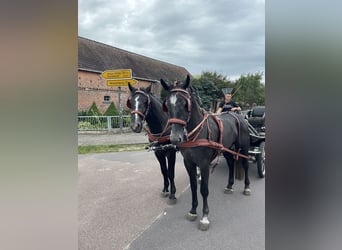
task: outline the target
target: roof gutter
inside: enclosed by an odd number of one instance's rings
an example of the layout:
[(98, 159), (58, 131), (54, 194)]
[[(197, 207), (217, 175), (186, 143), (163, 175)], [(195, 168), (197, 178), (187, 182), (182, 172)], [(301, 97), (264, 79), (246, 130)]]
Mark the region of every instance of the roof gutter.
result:
[(100, 74), (104, 71), (100, 71), (91, 69), (82, 68), (78, 68), (78, 70), (83, 71), (91, 72), (96, 73), (100, 73)]

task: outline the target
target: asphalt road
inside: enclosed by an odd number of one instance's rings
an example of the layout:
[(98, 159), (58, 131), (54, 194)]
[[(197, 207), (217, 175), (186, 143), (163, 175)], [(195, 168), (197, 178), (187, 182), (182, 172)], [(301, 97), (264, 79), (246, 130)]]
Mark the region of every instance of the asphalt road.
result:
[[(187, 175), (182, 162), (182, 155), (177, 152), (176, 181), (178, 203), (174, 205), (168, 205), (165, 198), (161, 198), (162, 179), (158, 164), (152, 152), (138, 151), (140, 152), (130, 152), (99, 154), (79, 155), (79, 250), (85, 250), (128, 249), (132, 250), (143, 249), (155, 250), (174, 249), (205, 249), (258, 250), (265, 249), (265, 181), (257, 176), (257, 170), (255, 164), (250, 164), (250, 176), (252, 192), (251, 196), (243, 196), (243, 181), (236, 180), (233, 194), (224, 194), (223, 190), (227, 183), (228, 171), (223, 158), (210, 176), (208, 201), (210, 210), (209, 217), (211, 224), (208, 231), (199, 231), (198, 226), (200, 217), (194, 222), (187, 221), (184, 217), (191, 207), (191, 194)], [(198, 214), (201, 215), (202, 200), (198, 191), (199, 199)]]
[[(122, 249), (132, 242), (137, 236), (147, 229), (168, 206), (166, 198), (161, 198), (160, 195), (163, 185), (163, 181), (159, 165), (152, 152), (140, 151), (135, 152), (128, 152), (79, 155), (78, 167), (79, 179), (78, 185), (79, 201), (79, 249), (83, 250), (87, 249), (91, 250)], [(186, 190), (188, 183), (188, 178), (182, 163), (182, 159), (179, 153), (177, 155), (175, 183), (177, 189), (176, 196), (178, 197), (182, 191)]]

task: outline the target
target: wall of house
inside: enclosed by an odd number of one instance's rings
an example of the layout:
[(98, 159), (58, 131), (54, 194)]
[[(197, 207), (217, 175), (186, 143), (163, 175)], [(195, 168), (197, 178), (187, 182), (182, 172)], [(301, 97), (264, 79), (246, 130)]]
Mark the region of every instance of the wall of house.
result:
[[(106, 86), (106, 81), (101, 77), (100, 73), (89, 72), (78, 70), (78, 111), (88, 111), (94, 101), (101, 113), (105, 112), (109, 106), (113, 101), (118, 111), (119, 109), (119, 87)], [(128, 109), (126, 106), (126, 102), (130, 94), (130, 92), (127, 86), (121, 86), (121, 104), (123, 110)], [(161, 86), (152, 83), (152, 92), (158, 96), (160, 96)], [(150, 82), (144, 81), (139, 80), (137, 84), (134, 85), (134, 87), (146, 87), (150, 85)], [(109, 101), (104, 101), (104, 96), (109, 96)]]

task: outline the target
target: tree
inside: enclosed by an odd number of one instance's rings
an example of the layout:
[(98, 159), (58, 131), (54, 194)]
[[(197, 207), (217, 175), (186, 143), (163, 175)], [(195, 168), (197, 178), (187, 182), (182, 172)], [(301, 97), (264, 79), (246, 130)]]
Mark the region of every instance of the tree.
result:
[(242, 75), (238, 80), (232, 81), (225, 76), (216, 73), (208, 72), (203, 72), (200, 77), (192, 80), (192, 84), (195, 86), (202, 101), (202, 107), (207, 110), (215, 111), (219, 101), (224, 99), (224, 95), (222, 91), (223, 88), (233, 88), (233, 100), (239, 103), (242, 108), (249, 108), (254, 102), (258, 105), (265, 105), (265, 86), (261, 83), (262, 75), (261, 73)]
[[(258, 105), (265, 105), (265, 87), (263, 83), (261, 83), (262, 77), (262, 73), (258, 73), (245, 75), (241, 75), (239, 79), (233, 81), (222, 75), (215, 72), (203, 72), (200, 76), (192, 79), (191, 84), (195, 88), (197, 93), (201, 100), (201, 104), (202, 108), (215, 112), (219, 101), (224, 100), (224, 95), (222, 91), (223, 88), (233, 88), (233, 100), (239, 103), (242, 109), (250, 107), (254, 102)], [(165, 91), (162, 90), (161, 94), (161, 98), (164, 99), (165, 97)]]
[(211, 110), (211, 111), (215, 112), (218, 100), (225, 96), (224, 95), (221, 90), (222, 88), (229, 87), (232, 83), (231, 81), (224, 76), (215, 72), (203, 72), (201, 76), (197, 79), (193, 79), (192, 82), (193, 86), (197, 89), (199, 95), (202, 101), (202, 107), (207, 110)]
[(258, 105), (264, 105), (265, 103), (265, 87), (261, 82), (262, 78), (262, 74), (260, 73), (256, 73), (254, 74), (243, 75), (238, 79), (234, 82), (234, 84), (235, 92), (233, 97), (234, 101), (239, 102), (240, 106), (243, 107), (250, 107), (254, 102)]
[(95, 102), (93, 102), (92, 106), (90, 108), (87, 113), (87, 116), (100, 116), (102, 115), (98, 108), (99, 107), (97, 107)]
[(103, 115), (106, 116), (115, 116), (119, 115), (119, 112), (118, 112), (114, 103), (115, 102), (111, 102), (109, 106)]

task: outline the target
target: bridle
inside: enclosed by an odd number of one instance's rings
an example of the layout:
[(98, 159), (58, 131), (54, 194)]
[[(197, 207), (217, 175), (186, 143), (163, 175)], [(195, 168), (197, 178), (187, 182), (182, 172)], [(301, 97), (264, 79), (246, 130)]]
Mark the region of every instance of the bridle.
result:
[(130, 97), (127, 101), (127, 105), (130, 109), (131, 107), (131, 102), (130, 104), (131, 98), (132, 98), (138, 93), (139, 93), (147, 97), (147, 107), (145, 112), (143, 113), (140, 111), (136, 109), (135, 109), (131, 111), (131, 115), (133, 114), (137, 114), (142, 117), (143, 121), (144, 121), (150, 110), (151, 103), (150, 98), (150, 96), (146, 93), (145, 92), (140, 90), (136, 90), (133, 96)]
[[(191, 97), (190, 93), (186, 90), (180, 88), (176, 88), (169, 91), (172, 93), (177, 93), (185, 99), (188, 105), (188, 117), (186, 121), (183, 120), (178, 118), (169, 118), (167, 124), (178, 124), (183, 126), (186, 127), (190, 119), (191, 115)], [(167, 109), (164, 101), (163, 107), (164, 111), (167, 111)]]
[[(131, 100), (136, 94), (140, 94), (144, 95), (147, 99), (147, 106), (145, 112), (143, 113), (140, 111), (136, 109), (135, 109), (131, 111), (131, 115), (136, 114), (138, 114), (143, 119), (142, 121), (144, 122), (146, 118), (150, 111), (151, 107), (151, 99), (149, 94), (145, 92), (138, 89), (138, 90), (135, 91), (132, 96), (129, 97), (126, 104), (128, 108), (132, 109)], [(169, 141), (170, 136), (163, 136), (167, 129), (167, 123), (166, 126), (160, 134), (152, 134), (150, 130), (148, 128), (144, 127), (144, 129), (146, 132), (150, 141), (155, 142), (164, 143)]]

